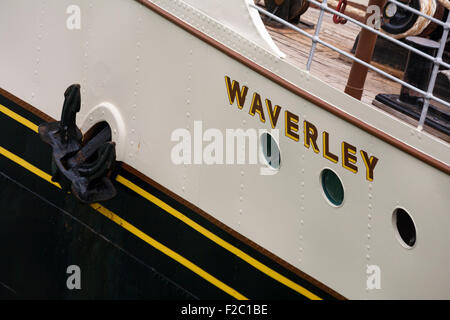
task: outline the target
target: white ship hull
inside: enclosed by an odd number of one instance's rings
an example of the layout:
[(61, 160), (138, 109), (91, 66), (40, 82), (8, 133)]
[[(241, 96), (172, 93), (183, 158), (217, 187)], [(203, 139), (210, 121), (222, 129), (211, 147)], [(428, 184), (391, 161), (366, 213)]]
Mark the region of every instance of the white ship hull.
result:
[[(111, 127), (116, 144), (117, 158), (193, 204), (222, 223), (348, 299), (450, 299), (450, 253), (450, 215), (449, 144), (420, 131), (381, 111), (358, 101), (285, 62), (275, 47), (256, 26), (245, 37), (236, 30), (237, 24), (228, 25), (194, 1), (145, 1), (145, 5), (133, 0), (95, 1), (40, 1), (10, 0), (0, 4), (0, 38), (3, 45), (0, 54), (0, 87), (24, 100), (53, 118), (59, 119), (64, 91), (71, 83), (81, 83), (82, 105), (77, 121), (83, 133), (96, 123), (106, 120)], [(279, 145), (281, 157), (281, 169), (274, 175), (260, 175), (261, 165), (176, 165), (170, 158), (175, 143), (170, 138), (174, 129), (185, 128), (194, 134), (194, 121), (202, 121), (203, 129), (272, 129), (264, 99), (282, 107), (275, 128), (280, 130)], [(398, 207), (404, 209), (412, 216), (417, 232), (417, 240), (413, 248), (405, 248), (398, 239), (391, 216)], [(320, 176), (324, 167), (333, 170), (343, 183), (345, 195), (343, 204), (338, 207), (331, 205), (323, 193)], [(226, 76), (249, 88), (242, 110), (229, 96)], [(75, 3), (81, 10), (81, 28), (72, 30), (66, 27), (66, 8)], [(238, 15), (247, 25), (253, 22), (255, 11), (238, 0), (232, 1)], [(368, 266), (374, 265), (381, 271), (381, 288), (372, 290), (367, 288)], [(262, 122), (259, 114), (248, 114), (255, 91), (261, 96), (266, 121)], [(343, 141), (354, 147), (356, 172), (344, 164)], [(304, 137), (304, 120), (317, 128), (317, 151)], [(328, 150), (339, 158), (336, 163), (323, 155), (323, 131), (329, 133)], [(379, 160), (372, 172), (366, 167), (362, 152)], [(299, 117), (297, 122), (288, 117), (286, 110)]]

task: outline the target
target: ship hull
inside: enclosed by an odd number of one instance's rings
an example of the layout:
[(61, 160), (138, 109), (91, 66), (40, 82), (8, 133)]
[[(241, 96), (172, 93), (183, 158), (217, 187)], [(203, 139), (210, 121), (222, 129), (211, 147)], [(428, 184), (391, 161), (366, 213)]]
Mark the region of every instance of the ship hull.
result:
[[(0, 295), (7, 298), (72, 299), (203, 299), (282, 299), (335, 298), (340, 296), (306, 276), (302, 277), (257, 250), (256, 246), (231, 234), (209, 216), (148, 178), (124, 164), (118, 164), (116, 186), (118, 193), (113, 200), (90, 205), (80, 203), (71, 193), (65, 193), (50, 180), (51, 164), (51, 148), (40, 139), (33, 126), (49, 120), (47, 116), (6, 92), (2, 91), (0, 119), (0, 240), (6, 245), (0, 246)], [(68, 269), (72, 265), (80, 268), (80, 288), (69, 288), (67, 284), (72, 274)], [(274, 274), (294, 282), (306, 291), (301, 293), (273, 278)], [(247, 258), (252, 258), (269, 270), (264, 273), (248, 262)], [(238, 257), (235, 250), (246, 255)]]
[[(32, 108), (5, 93), (5, 107), (21, 117), (6, 110), (2, 136), (4, 164), (5, 175), (64, 210), (198, 298), (326, 298), (327, 294), (352, 299), (440, 299), (449, 297), (449, 233), (449, 145), (375, 108), (358, 101), (289, 63), (267, 40), (268, 35), (257, 12), (249, 7), (247, 0), (214, 1), (180, 0), (143, 1), (123, 0), (93, 2), (77, 0), (82, 22), (79, 29), (66, 26), (73, 14), (64, 15), (72, 1), (5, 1), (0, 14), (0, 37), (5, 45), (0, 54), (0, 86), (42, 111), (25, 114)], [(38, 139), (36, 124), (60, 118), (64, 90), (74, 82), (81, 85), (81, 107), (76, 124), (85, 135), (97, 124), (106, 122), (111, 129), (117, 160), (122, 162), (115, 184), (119, 192), (116, 198), (91, 208), (80, 205), (50, 182), (50, 149)], [(223, 137), (230, 130), (253, 133), (257, 143), (260, 130), (279, 132), (280, 168), (270, 175), (262, 174), (269, 166), (267, 159), (255, 164), (230, 156), (232, 164), (224, 157), (216, 162), (203, 162), (201, 147), (211, 147), (202, 138), (214, 132)], [(172, 157), (177, 144), (172, 137), (181, 131), (193, 136), (192, 158), (183, 163)], [(343, 191), (340, 206), (329, 200), (323, 175), (331, 171), (339, 178)], [(402, 237), (395, 219), (398, 211), (405, 211), (410, 221), (406, 230), (415, 237)], [(25, 183), (19, 179), (29, 174), (55, 193), (55, 197), (44, 196), (44, 187)], [(170, 267), (158, 263), (153, 254), (170, 263)], [(97, 226), (88, 224), (94, 216), (102, 222)], [(248, 143), (238, 150), (257, 150)], [(115, 234), (116, 229), (126, 233), (127, 239)], [(18, 292), (13, 281), (4, 284)], [(195, 135), (200, 122), (205, 130)], [(189, 282), (185, 272), (199, 281)], [(13, 121), (17, 127), (8, 127), (5, 121)], [(24, 139), (19, 136), (20, 129), (28, 135)], [(138, 251), (147, 245), (150, 253)], [(87, 242), (82, 248), (92, 248)]]

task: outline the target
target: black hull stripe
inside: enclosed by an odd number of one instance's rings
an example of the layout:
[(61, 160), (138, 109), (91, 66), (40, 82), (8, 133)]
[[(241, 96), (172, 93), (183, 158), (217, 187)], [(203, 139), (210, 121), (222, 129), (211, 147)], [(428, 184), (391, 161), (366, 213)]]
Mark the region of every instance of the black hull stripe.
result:
[[(29, 171), (23, 170), (27, 174), (20, 177), (21, 183), (0, 170), (0, 198), (7, 201), (1, 201), (0, 238), (2, 243), (9, 242), (8, 246), (1, 246), (0, 254), (8, 263), (0, 264), (0, 278), (12, 286), (3, 285), (8, 288), (8, 292), (0, 292), (0, 298), (39, 299), (96, 298), (133, 299), (200, 299), (190, 292), (121, 245), (110, 236), (106, 236), (96, 231), (101, 229), (92, 225), (92, 221), (86, 222), (79, 216), (75, 216), (59, 203), (53, 203), (42, 189), (47, 189), (52, 194), (60, 197), (60, 191)], [(82, 268), (82, 291), (72, 291), (65, 288), (66, 278), (65, 267), (73, 262)], [(102, 215), (93, 215), (89, 206), (83, 207), (91, 217), (106, 221)], [(109, 284), (113, 290), (105, 289), (105, 274), (111, 275)], [(39, 194), (26, 186), (21, 182), (39, 187)], [(114, 235), (128, 232), (117, 226)], [(0, 165), (7, 163), (8, 159), (0, 157)], [(21, 170), (20, 166), (14, 163), (7, 168), (15, 168)], [(94, 264), (92, 260), (93, 255), (99, 261)], [(39, 215), (33, 214), (39, 207)], [(115, 264), (110, 264), (112, 257)], [(131, 233), (128, 237), (135, 237)], [(17, 272), (18, 267), (22, 272)], [(186, 275), (190, 272), (186, 269)]]
[[(106, 217), (156, 249), (162, 252), (212, 284), (219, 288), (233, 297), (240, 300), (247, 300), (247, 298), (207, 272), (193, 263), (143, 232), (128, 222), (98, 203), (91, 204), (92, 208)], [(50, 175), (0, 146), (0, 154), (48, 182), (60, 188), (59, 184), (52, 182)]]
[[(98, 202), (91, 205), (92, 208), (106, 217), (156, 249), (160, 251), (209, 282), (235, 298), (241, 300), (247, 300), (247, 298), (232, 288), (227, 285), (204, 270), (190, 261), (151, 237), (100, 204)], [(56, 183), (51, 180), (51, 176), (28, 162), (0, 146), (0, 154), (19, 165), (48, 182), (58, 188), (62, 188)]]
[[(183, 214), (178, 203), (174, 204), (173, 202), (161, 200), (161, 196), (155, 196), (153, 190), (150, 192), (142, 187), (142, 183), (138, 183), (132, 176), (127, 176), (127, 172), (124, 172), (116, 178), (120, 184), (132, 191), (153, 205), (163, 210), (174, 218), (180, 221), (214, 243), (250, 265), (276, 281), (310, 299), (320, 299), (318, 293), (323, 297), (329, 298), (332, 297), (304, 281), (298, 281), (303, 284), (301, 285), (291, 280), (281, 272), (277, 272), (266, 263), (262, 263), (239, 248), (240, 245), (233, 245), (231, 239), (227, 239), (222, 235), (217, 237), (215, 229), (214, 233), (189, 217), (189, 214)], [(210, 282), (219, 287), (233, 297), (242, 299), (246, 297), (214, 277), (190, 261), (149, 236), (144, 231), (140, 230), (128, 221), (100, 205), (94, 205), (93, 208), (138, 237), (154, 247), (163, 251), (169, 256)], [(1, 105), (0, 110), (4, 114), (35, 132), (37, 127), (35, 123), (27, 119), (28, 114), (19, 115), (16, 108), (7, 108)], [(12, 160), (38, 175), (45, 180), (50, 182), (51, 177), (43, 171), (33, 166), (28, 165), (27, 162), (11, 153), (7, 149), (1, 148), (2, 153)], [(42, 167), (49, 170), (49, 161)]]

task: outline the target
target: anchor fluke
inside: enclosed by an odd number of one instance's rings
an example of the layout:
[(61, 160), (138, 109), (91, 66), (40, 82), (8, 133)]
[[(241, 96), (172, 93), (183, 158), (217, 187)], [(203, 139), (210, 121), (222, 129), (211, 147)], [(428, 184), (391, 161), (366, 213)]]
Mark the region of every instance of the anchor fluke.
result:
[(80, 85), (75, 84), (68, 87), (64, 94), (65, 98), (60, 121), (40, 124), (38, 131), (41, 139), (52, 147), (52, 181), (58, 182), (66, 193), (70, 190), (74, 196), (84, 203), (91, 203), (110, 199), (116, 195), (116, 190), (111, 180), (116, 158), (115, 143), (111, 141), (111, 131), (108, 125), (85, 141), (81, 132), (76, 125), (76, 115), (80, 110), (81, 104)]

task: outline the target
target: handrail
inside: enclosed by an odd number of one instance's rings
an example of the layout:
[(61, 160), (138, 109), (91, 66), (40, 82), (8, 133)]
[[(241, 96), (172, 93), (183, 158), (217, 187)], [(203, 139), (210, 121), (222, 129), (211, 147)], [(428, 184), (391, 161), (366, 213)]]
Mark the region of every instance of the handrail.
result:
[[(346, 15), (327, 6), (325, 6), (325, 10), (329, 12), (345, 18), (355, 24), (376, 34), (406, 49), (410, 50), (419, 55), (423, 57), (439, 64), (445, 67), (450, 69), (450, 64), (446, 63), (443, 61), (438, 61), (438, 59), (421, 51), (421, 50), (415, 48), (397, 39), (393, 38), (388, 35), (373, 28), (355, 19), (346, 16)], [(322, 8), (322, 3), (327, 2), (325, 1), (321, 3), (317, 1), (313, 0), (306, 0)]]
[[(422, 110), (421, 116), (419, 122), (418, 129), (422, 131), (428, 110), (430, 99), (432, 95), (437, 77), (439, 69), (439, 65), (435, 62), (434, 64), (428, 87), (427, 93)], [(443, 33), (440, 41), (440, 45), (438, 50), (437, 57), (438, 60), (442, 60), (442, 58), (449, 32), (449, 27), (443, 29)], [(447, 17), (447, 25), (450, 25), (450, 11)]]
[[(320, 8), (320, 12), (318, 18), (314, 35), (312, 35), (269, 12), (251, 3), (248, 5), (252, 8), (291, 29), (311, 39), (312, 43), (306, 67), (309, 72), (317, 44), (317, 42), (368, 68), (382, 75), (387, 78), (400, 84), (424, 96), (424, 103), (418, 125), (417, 129), (421, 132), (425, 121), (430, 101), (433, 100), (442, 104), (450, 108), (450, 103), (439, 98), (433, 95), (433, 92), (440, 65), (450, 69), (450, 64), (445, 63), (442, 58), (448, 35), (450, 26), (450, 13), (445, 23), (422, 13), (404, 4), (400, 4), (395, 0), (387, 0), (396, 4), (405, 9), (417, 14), (443, 26), (443, 33), (440, 42), (440, 46), (436, 57), (433, 57), (411, 46), (389, 36), (352, 18), (329, 7), (326, 0), (319, 2), (315, 0), (306, 0)], [(333, 13), (388, 40), (423, 57), (432, 61), (434, 65), (428, 88), (424, 91), (400, 79), (391, 75), (376, 67), (320, 39), (319, 35), (324, 13), (324, 11)]]

